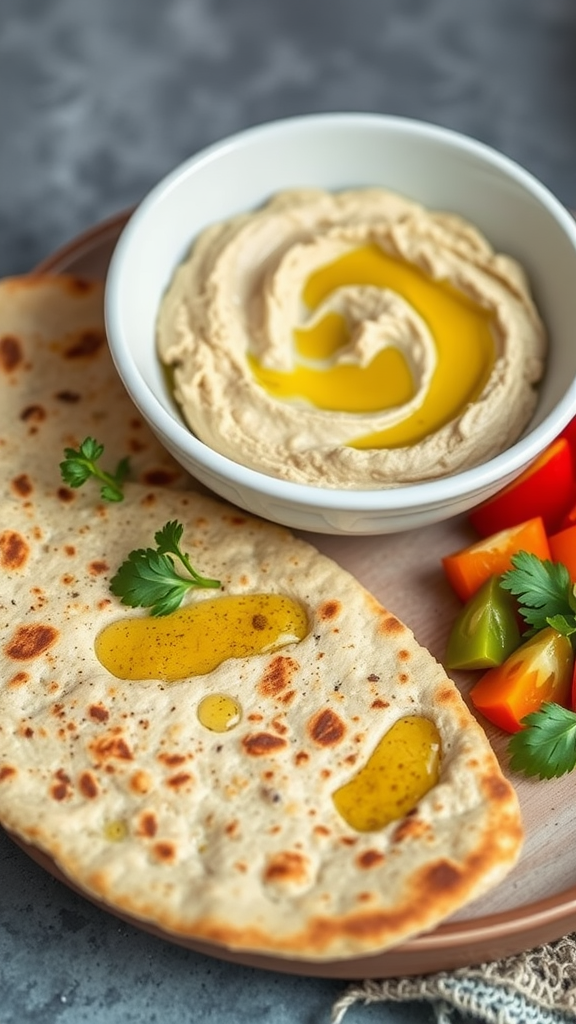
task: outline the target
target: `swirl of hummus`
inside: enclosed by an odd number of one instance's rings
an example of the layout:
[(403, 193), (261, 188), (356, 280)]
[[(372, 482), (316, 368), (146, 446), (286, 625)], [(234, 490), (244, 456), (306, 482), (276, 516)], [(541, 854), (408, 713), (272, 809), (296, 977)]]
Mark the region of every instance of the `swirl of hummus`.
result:
[[(159, 359), (173, 371), (174, 395), (190, 428), (203, 442), (235, 461), (273, 476), (307, 484), (362, 489), (396, 486), (451, 474), (481, 463), (516, 441), (533, 414), (545, 359), (546, 336), (521, 266), (511, 257), (497, 253), (474, 227), (456, 215), (428, 211), (421, 205), (387, 190), (369, 188), (332, 193), (310, 188), (279, 193), (263, 207), (207, 228), (195, 241), (187, 258), (177, 269), (160, 306), (157, 325)], [(425, 318), (398, 290), (372, 283), (339, 283), (312, 311), (303, 302), (304, 285), (319, 271), (365, 246), (374, 246), (403, 265), (412, 265), (428, 281), (453, 289), (489, 316), (494, 348), (493, 364), (480, 392), (436, 428), (409, 444), (370, 443), (370, 438), (419, 415), (439, 368), (438, 341)], [(308, 330), (333, 313), (346, 324), (347, 340), (326, 357), (323, 365), (369, 367), (382, 352), (395, 349), (404, 362), (411, 381), (409, 392), (399, 401), (360, 411), (321, 407), (301, 396), (278, 397), (259, 380), (259, 373), (291, 374), (298, 360), (294, 332)]]

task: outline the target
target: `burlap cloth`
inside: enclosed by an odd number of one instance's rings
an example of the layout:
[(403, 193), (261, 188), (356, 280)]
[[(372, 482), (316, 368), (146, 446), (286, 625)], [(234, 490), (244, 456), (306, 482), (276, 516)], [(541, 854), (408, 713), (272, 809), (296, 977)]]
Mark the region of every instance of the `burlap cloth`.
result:
[(427, 1001), (433, 1009), (437, 1024), (461, 1024), (472, 1021), (485, 1022), (489, 1024), (563, 1024), (576, 1020), (576, 933), (522, 954), (472, 967), (427, 975), (352, 983), (332, 1007), (332, 1024), (341, 1024), (349, 1007), (356, 1003)]

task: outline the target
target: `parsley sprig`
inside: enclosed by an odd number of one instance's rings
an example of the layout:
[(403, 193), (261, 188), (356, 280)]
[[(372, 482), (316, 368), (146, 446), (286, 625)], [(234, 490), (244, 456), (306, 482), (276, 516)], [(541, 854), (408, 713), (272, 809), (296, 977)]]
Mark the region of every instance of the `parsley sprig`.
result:
[(554, 703), (549, 702), (543, 704), (539, 710), (528, 715), (522, 720), (525, 727), (513, 735), (508, 744), (508, 751), (511, 756), (510, 766), (514, 770), (520, 770), (529, 776), (537, 776), (543, 780), (561, 776), (573, 770), (576, 766), (576, 713)]
[[(531, 553), (521, 551), (511, 558), (513, 568), (501, 575), (500, 584), (517, 598), (519, 611), (527, 626), (525, 637), (531, 637), (549, 625), (576, 643), (576, 591), (567, 568), (563, 564), (541, 559)], [(576, 712), (553, 702), (546, 702), (537, 710), (522, 718), (522, 729), (513, 735), (508, 744), (511, 768), (544, 779), (562, 776), (576, 768)]]
[[(136, 549), (130, 553), (110, 582), (110, 589), (123, 603), (132, 607), (148, 607), (152, 615), (159, 616), (166, 615), (177, 609), (187, 591), (192, 588), (220, 588), (221, 581), (203, 577), (193, 568), (188, 557), (179, 547), (184, 528), (178, 521), (170, 521), (154, 534), (157, 548)], [(176, 570), (175, 559), (182, 564), (189, 575), (183, 578)]]
[(123, 485), (129, 471), (129, 458), (124, 458), (119, 461), (113, 473), (106, 472), (97, 464), (104, 451), (104, 446), (91, 437), (86, 437), (77, 450), (69, 447), (64, 449), (64, 460), (59, 464), (62, 478), (71, 488), (78, 488), (93, 476), (102, 483), (100, 494), (102, 499), (113, 502), (118, 502), (124, 500)]
[(525, 633), (526, 637), (534, 635), (548, 624), (566, 636), (572, 636), (576, 631), (576, 603), (575, 588), (572, 582), (567, 568), (563, 564), (541, 559), (532, 553), (521, 551), (511, 557), (513, 568), (501, 576), (500, 585), (517, 597), (520, 613), (529, 628)]

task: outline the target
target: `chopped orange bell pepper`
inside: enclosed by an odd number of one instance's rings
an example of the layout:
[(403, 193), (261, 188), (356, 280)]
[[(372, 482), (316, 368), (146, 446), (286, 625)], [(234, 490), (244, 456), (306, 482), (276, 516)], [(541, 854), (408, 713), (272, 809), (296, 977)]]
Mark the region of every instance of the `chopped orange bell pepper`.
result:
[(508, 528), (535, 516), (539, 516), (543, 519), (547, 532), (553, 532), (559, 529), (567, 511), (576, 500), (576, 481), (573, 457), (569, 440), (561, 436), (551, 443), (539, 457), (518, 477), (503, 489), (472, 510), (468, 519), (483, 538)]
[(516, 649), (503, 664), (488, 670), (473, 687), (470, 693), (471, 702), (486, 718), (507, 732), (515, 732), (522, 728), (522, 720), (526, 715), (539, 709), (543, 703), (550, 701), (567, 707), (570, 701), (573, 675), (574, 656), (570, 639), (550, 627), (545, 627)]
[(567, 568), (573, 582), (576, 582), (576, 523), (548, 537), (549, 542), (552, 561), (563, 563)]
[(550, 559), (551, 555), (547, 536), (542, 518), (538, 516), (520, 524), (492, 535), (456, 552), (443, 557), (441, 561), (446, 575), (455, 592), (462, 601), (467, 601), (491, 575), (498, 575), (512, 567), (511, 556), (522, 550), (536, 555), (542, 559)]

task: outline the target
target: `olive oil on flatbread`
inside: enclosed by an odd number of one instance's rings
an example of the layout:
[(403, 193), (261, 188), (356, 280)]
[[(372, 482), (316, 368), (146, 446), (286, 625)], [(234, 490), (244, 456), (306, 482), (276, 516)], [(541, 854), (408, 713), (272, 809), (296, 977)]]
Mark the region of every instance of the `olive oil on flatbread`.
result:
[[(337, 564), (288, 532), (194, 491), (129, 483), (123, 503), (101, 503), (97, 489), (62, 490), (57, 482), (62, 433), (32, 435), (5, 419), (33, 397), (42, 406), (42, 386), (32, 382), (36, 343), (58, 360), (60, 389), (73, 387), (52, 340), (35, 332), (33, 317), (25, 330), (12, 335), (32, 367), (18, 375), (13, 365), (2, 373), (2, 395), (13, 389), (0, 412), (1, 459), (7, 482), (0, 503), (0, 824), (49, 856), (77, 888), (115, 910), (177, 937), (280, 956), (322, 961), (380, 952), (434, 926), (501, 880), (517, 861), (523, 838), (518, 803), (483, 732), (440, 665), (401, 622)], [(120, 679), (103, 667), (95, 652), (95, 640), (109, 623), (148, 614), (125, 607), (110, 591), (110, 579), (131, 550), (150, 546), (156, 530), (173, 519), (184, 524), (183, 547), (200, 573), (221, 580), (220, 590), (187, 593), (185, 606), (238, 594), (282, 594), (305, 610), (308, 626), (304, 639), (247, 657), (226, 659), (210, 672), (173, 681)], [(410, 812), (373, 831), (351, 827), (339, 811), (333, 796), (359, 774), (378, 744), (401, 718), (421, 716), (437, 727), (441, 747), (440, 778)], [(205, 726), (198, 712), (204, 697), (221, 694), (235, 701), (240, 713), (233, 727), (220, 733)], [(128, 423), (133, 409), (120, 393), (119, 423)], [(85, 430), (70, 411), (69, 434), (80, 440)], [(62, 282), (41, 281), (46, 298), (62, 291)], [(99, 383), (106, 393), (116, 386), (112, 367)], [(32, 282), (28, 283), (40, 323), (42, 306)], [(0, 288), (0, 323), (10, 301)], [(110, 454), (122, 455), (111, 429)], [(13, 486), (18, 475), (26, 477), (26, 489)], [(166, 465), (150, 443), (154, 464)], [(21, 462), (13, 431), (20, 431)], [(88, 393), (81, 407), (93, 408)]]

